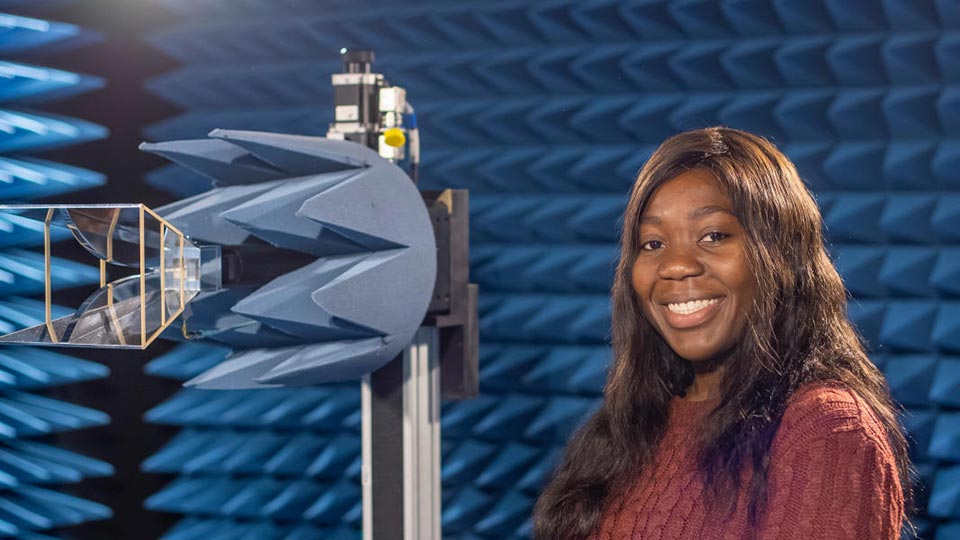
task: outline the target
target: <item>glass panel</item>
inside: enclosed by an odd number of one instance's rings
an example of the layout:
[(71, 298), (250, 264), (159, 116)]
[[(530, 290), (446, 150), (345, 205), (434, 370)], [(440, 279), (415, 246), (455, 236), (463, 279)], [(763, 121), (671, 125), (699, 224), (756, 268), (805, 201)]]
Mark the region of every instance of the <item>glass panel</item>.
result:
[[(146, 341), (153, 332), (160, 327), (159, 292), (159, 272), (145, 277), (145, 319), (141, 321), (140, 275), (129, 276), (101, 288), (88, 298), (67, 325), (65, 331), (60, 337), (61, 343), (85, 344), (141, 345), (141, 339)], [(145, 337), (141, 338), (141, 330), (144, 330)]]
[[(201, 250), (141, 205), (22, 205), (0, 207), (0, 212), (10, 212), (22, 219), (38, 220), (41, 232), (44, 228), (43, 222), (49, 217), (51, 225), (65, 225), (86, 250), (109, 263), (140, 269), (143, 250), (143, 274), (138, 272), (100, 287), (85, 300), (75, 314), (55, 319), (0, 337), (0, 343), (72, 346), (138, 348), (150, 342), (182, 312), (185, 303), (190, 301), (201, 288)], [(218, 259), (208, 261), (207, 272), (219, 274), (219, 267), (213, 268)]]
[(0, 342), (9, 343), (87, 346), (101, 346), (108, 345), (141, 348), (141, 329), (147, 338), (160, 327), (159, 290), (159, 271), (145, 277), (145, 317), (141, 321), (140, 275), (132, 275), (100, 288), (88, 297), (75, 314), (50, 321), (55, 335), (51, 336), (47, 326), (42, 324), (0, 337)]
[(140, 266), (140, 242), (142, 233), (144, 242), (145, 267), (159, 267), (160, 245), (160, 222), (149, 213), (144, 212), (143, 230), (141, 232), (140, 223), (141, 208), (137, 207), (115, 207), (85, 208), (65, 208), (67, 225), (80, 244), (96, 256), (114, 264), (135, 267)]

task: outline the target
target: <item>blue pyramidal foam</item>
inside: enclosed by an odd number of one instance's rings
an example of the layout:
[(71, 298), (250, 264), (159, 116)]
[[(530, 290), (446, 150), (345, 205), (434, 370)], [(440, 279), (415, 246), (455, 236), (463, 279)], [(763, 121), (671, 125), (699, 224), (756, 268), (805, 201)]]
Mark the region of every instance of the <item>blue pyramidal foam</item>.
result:
[(285, 385), (304, 385), (356, 378), (383, 365), (407, 345), (421, 322), (433, 292), (436, 264), (434, 232), (420, 194), (403, 171), (368, 148), (351, 142), (259, 132), (214, 130), (210, 139), (141, 145), (143, 149), (160, 154), (211, 180), (213, 189), (157, 210), (191, 238), (224, 246), (274, 246), (281, 253), (297, 252), (317, 259), (252, 288), (234, 287), (200, 298), (194, 307), (202, 320), (191, 324), (219, 342), (236, 350), (226, 361), (192, 379), (187, 385), (209, 388), (231, 388)]

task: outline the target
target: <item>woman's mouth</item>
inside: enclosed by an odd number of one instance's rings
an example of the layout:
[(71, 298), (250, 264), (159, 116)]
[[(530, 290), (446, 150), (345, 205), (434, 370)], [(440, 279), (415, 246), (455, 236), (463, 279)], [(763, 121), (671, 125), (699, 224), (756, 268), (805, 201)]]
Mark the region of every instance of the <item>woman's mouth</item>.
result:
[(713, 316), (719, 309), (719, 305), (725, 300), (725, 296), (706, 300), (698, 300), (680, 303), (672, 303), (665, 305), (661, 305), (668, 323), (675, 328), (690, 328), (701, 324)]

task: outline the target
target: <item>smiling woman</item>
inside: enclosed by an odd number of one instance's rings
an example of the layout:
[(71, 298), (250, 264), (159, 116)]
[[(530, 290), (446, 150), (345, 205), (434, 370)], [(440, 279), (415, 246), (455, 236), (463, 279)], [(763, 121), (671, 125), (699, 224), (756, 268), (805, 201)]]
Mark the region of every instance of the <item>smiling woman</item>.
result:
[[(755, 279), (750, 265), (746, 236), (720, 184), (709, 170), (696, 168), (682, 173), (658, 188), (640, 217), (639, 226), (639, 248), (632, 270), (632, 285), (645, 317), (678, 355), (705, 368), (704, 372), (713, 372), (724, 364), (722, 354), (729, 353), (742, 334), (747, 317), (755, 298)], [(700, 388), (698, 377), (686, 393), (689, 399), (701, 400), (707, 397), (708, 388)]]
[(536, 540), (772, 539), (896, 540), (912, 502), (906, 441), (885, 381), (866, 354), (865, 347), (846, 316), (846, 290), (825, 249), (820, 211), (792, 164), (769, 140), (738, 130), (718, 127), (681, 133), (665, 141), (644, 165), (633, 187), (624, 218), (620, 259), (612, 288), (614, 362), (607, 379), (602, 406), (572, 438), (561, 463), (534, 508)]

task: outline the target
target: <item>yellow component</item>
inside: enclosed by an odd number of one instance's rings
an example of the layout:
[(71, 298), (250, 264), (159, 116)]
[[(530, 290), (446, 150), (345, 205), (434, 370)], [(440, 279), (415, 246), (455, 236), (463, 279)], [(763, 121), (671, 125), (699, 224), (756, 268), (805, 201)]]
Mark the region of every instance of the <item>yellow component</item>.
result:
[(406, 141), (406, 137), (404, 131), (399, 128), (389, 128), (384, 133), (384, 142), (388, 145), (394, 147), (399, 147), (404, 145)]

